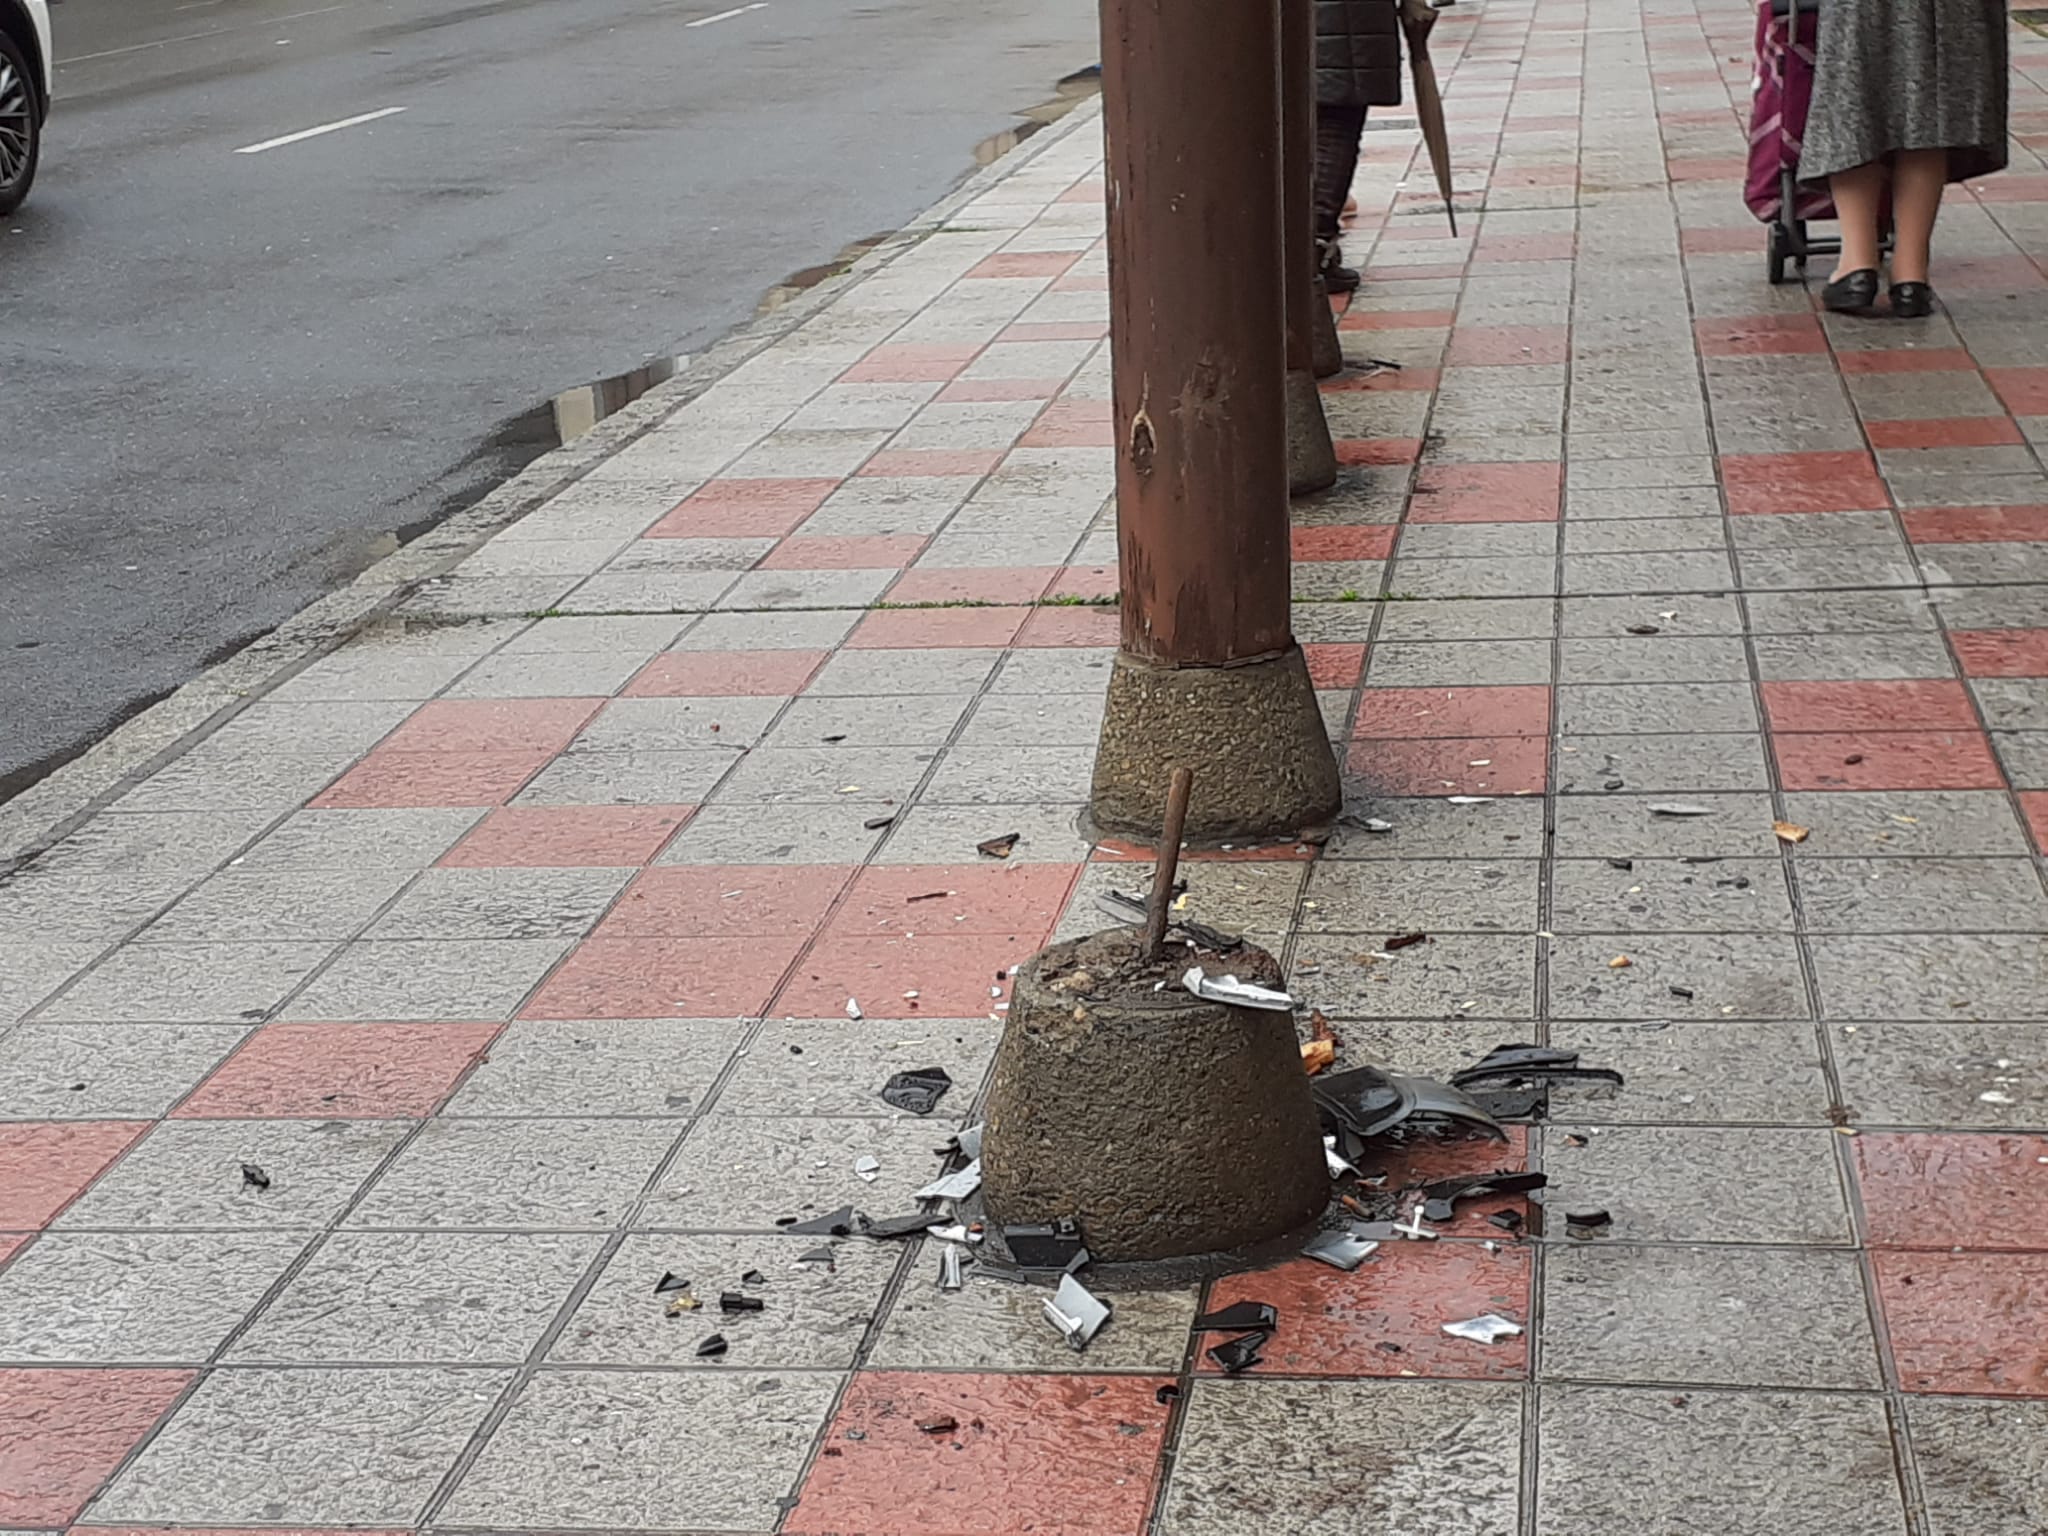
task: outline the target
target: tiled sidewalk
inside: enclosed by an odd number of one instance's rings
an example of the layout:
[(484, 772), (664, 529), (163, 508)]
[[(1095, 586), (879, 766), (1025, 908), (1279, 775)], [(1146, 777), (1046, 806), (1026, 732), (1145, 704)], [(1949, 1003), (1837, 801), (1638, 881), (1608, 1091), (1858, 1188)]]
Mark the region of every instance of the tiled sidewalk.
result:
[[(1115, 627), (1100, 155), (1092, 118), (1041, 137), (1002, 183), (485, 549), (392, 624), (292, 677), (0, 888), (0, 1527), (464, 1530), (1265, 1536), (1283, 1533), (2040, 1536), (2048, 1518), (2048, 960), (2048, 224), (2048, 42), (2016, 30), (2013, 173), (1952, 199), (1936, 279), (1949, 315), (1923, 324), (1822, 320), (1801, 288), (1772, 289), (1739, 193), (1750, 12), (1740, 0), (1464, 0), (1441, 24), (1466, 236), (1446, 239), (1407, 125), (1376, 126), (1359, 189), (1367, 286), (1342, 323), (1351, 352), (1405, 365), (1331, 384), (1345, 483), (1296, 511), (1299, 615), (1359, 812), (1395, 829), (1193, 865), (1195, 910), (1273, 946), (1359, 1054), (1436, 1072), (1510, 1039), (1571, 1044), (1628, 1075), (1620, 1093), (1571, 1090), (1512, 1153), (1551, 1175), (1551, 1207), (1606, 1206), (1613, 1238), (1485, 1244), (1484, 1204), (1437, 1243), (1389, 1246), (1351, 1276), (1301, 1262), (1210, 1288), (1282, 1308), (1265, 1366), (1223, 1382), (1190, 1337), (1195, 1291), (1129, 1297), (1086, 1355), (1066, 1352), (1025, 1294), (982, 1280), (943, 1296), (929, 1254), (850, 1240), (824, 1273), (775, 1222), (852, 1202), (886, 1215), (935, 1172), (994, 1048), (996, 975), (1141, 872), (1075, 835)], [(671, 1270), (713, 1295), (754, 1269), (765, 1313), (672, 1317), (654, 1282)], [(929, 1122), (893, 1114), (874, 1091), (891, 1071), (937, 1063), (960, 1083)], [(1443, 1337), (1441, 1322), (1491, 1309), (1530, 1324), (1527, 1337), (1487, 1348)], [(1015, 831), (1012, 862), (976, 861), (978, 840)], [(1373, 961), (1384, 936), (1418, 928), (1433, 941)]]

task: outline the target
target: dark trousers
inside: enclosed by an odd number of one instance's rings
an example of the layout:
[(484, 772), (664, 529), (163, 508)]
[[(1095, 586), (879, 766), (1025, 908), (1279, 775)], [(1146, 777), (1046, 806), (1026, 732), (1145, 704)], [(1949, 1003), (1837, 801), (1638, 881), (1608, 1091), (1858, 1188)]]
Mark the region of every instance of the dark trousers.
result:
[(1341, 217), (1359, 161), (1361, 138), (1367, 116), (1366, 106), (1317, 104), (1316, 161), (1314, 205), (1316, 239), (1323, 244), (1334, 243), (1339, 237)]

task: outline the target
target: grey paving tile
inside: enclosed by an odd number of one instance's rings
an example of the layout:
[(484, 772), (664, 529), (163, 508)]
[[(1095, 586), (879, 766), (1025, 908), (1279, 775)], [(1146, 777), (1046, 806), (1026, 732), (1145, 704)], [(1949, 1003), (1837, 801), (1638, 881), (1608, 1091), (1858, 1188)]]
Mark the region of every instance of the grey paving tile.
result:
[(736, 1021), (610, 1020), (599, 1022), (559, 1021), (515, 1021), (491, 1044), (484, 1061), (473, 1070), (445, 1109), (451, 1117), (612, 1116), (687, 1116), (699, 1108), (742, 1037), (744, 1027)]
[(1100, 695), (1108, 686), (1115, 651), (1091, 647), (1085, 648), (1049, 648), (1008, 652), (990, 688), (994, 694), (1042, 694), (1068, 692)]
[(509, 1018), (540, 980), (572, 947), (569, 938), (541, 939), (368, 940), (349, 945), (322, 975), (294, 1000), (282, 1016), (294, 1020), (343, 1021), (480, 1020)]
[(1996, 732), (1990, 737), (2008, 781), (2015, 789), (2032, 790), (2048, 788), (2048, 731)]
[(766, 1117), (812, 1116), (904, 1118), (905, 1113), (880, 1098), (880, 1087), (895, 1073), (935, 1066), (948, 1073), (955, 1085), (924, 1121), (932, 1127), (933, 1145), (941, 1144), (970, 1111), (992, 1059), (1001, 1028), (987, 1020), (842, 1020), (780, 1020), (766, 1022), (740, 1057), (716, 1104), (719, 1115)]
[(49, 1022), (152, 1021), (178, 1023), (231, 1022), (268, 1016), (335, 948), (329, 943), (244, 942), (240, 943), (132, 943), (114, 952), (40, 1013)]
[[(1454, 805), (1441, 798), (1360, 797), (1354, 794), (1323, 855), (1329, 860), (1399, 860), (1430, 857), (1537, 858), (1543, 855), (1544, 807), (1539, 798), (1501, 799), (1478, 805)], [(1375, 833), (1365, 826), (1368, 819), (1390, 823), (1389, 831)]]
[(1552, 680), (1551, 643), (1546, 639), (1444, 642), (1387, 641), (1370, 648), (1365, 678), (1367, 687), (1445, 687), (1465, 685), (1546, 685)]
[(1542, 1536), (1570, 1536), (1631, 1529), (1718, 1536), (1768, 1536), (1803, 1528), (1827, 1529), (1834, 1536), (1905, 1536), (1907, 1530), (1889, 1429), (1881, 1399), (1869, 1397), (1753, 1392), (1693, 1393), (1591, 1386), (1549, 1388), (1542, 1393), (1537, 1532)]
[(679, 615), (618, 615), (584, 616), (554, 614), (535, 621), (503, 645), (500, 655), (507, 657), (578, 652), (648, 656), (671, 645), (690, 621)]
[(1725, 734), (1645, 734), (1569, 736), (1558, 743), (1553, 785), (1559, 794), (1614, 794), (1620, 792), (1676, 797), (1701, 792), (1765, 791), (1770, 783), (1761, 735), (1729, 732)]
[(1931, 624), (1933, 615), (1938, 612), (1944, 625), (1952, 631), (2038, 626), (2042, 612), (2048, 611), (2048, 585), (2012, 585), (1973, 589), (1938, 590), (1921, 606)]
[(900, 815), (874, 862), (887, 865), (956, 863), (978, 857), (977, 845), (995, 835), (1020, 834), (1008, 860), (1013, 863), (1077, 863), (1085, 860), (1094, 843), (1077, 828), (1084, 805), (1077, 801), (1009, 805), (965, 806), (915, 805)]
[[(1180, 866), (1188, 886), (1178, 914), (1232, 932), (1283, 933), (1292, 925), (1309, 867), (1299, 861), (1191, 861)], [(1155, 866), (1148, 860), (1092, 863), (1081, 872), (1060, 929), (1061, 936), (1079, 936), (1116, 925), (1114, 919), (1098, 907), (1096, 899), (1112, 891), (1130, 895), (1148, 891)]]
[(1723, 550), (1688, 550), (1641, 554), (1578, 554), (1565, 556), (1561, 590), (1567, 595), (1722, 592), (1735, 585), (1728, 555)]
[[(1564, 508), (1568, 543), (1572, 537), (1571, 523), (1586, 520), (1604, 521), (1682, 518), (1718, 521), (1723, 511), (1719, 489), (1711, 478), (1695, 483), (1664, 486), (1624, 486), (1601, 488), (1580, 484), (1568, 484)], [(1574, 466), (1589, 474), (1592, 461), (1579, 461), (1574, 454)]]
[(949, 750), (921, 796), (926, 804), (983, 805), (1038, 802), (1066, 803), (1089, 796), (1095, 750), (1093, 742), (1085, 745), (1045, 746), (961, 746)]
[(1557, 565), (1551, 557), (1499, 557), (1491, 558), (1441, 559), (1403, 558), (1394, 563), (1387, 587), (1390, 594), (1398, 598), (1525, 598), (1550, 595), (1557, 591)]
[(1800, 792), (1785, 796), (1787, 818), (1810, 829), (1810, 838), (1796, 850), (1796, 858), (1934, 856), (1969, 858), (2028, 854), (2032, 850), (2006, 796), (1994, 791), (1914, 791), (1892, 792)]
[(591, 697), (614, 694), (661, 648), (657, 645), (621, 654), (593, 651), (560, 651), (501, 654), (485, 658), (449, 688), (445, 697), (465, 699)]
[[(1406, 1536), (1454, 1536), (1516, 1529), (1521, 1435), (1521, 1388), (1509, 1384), (1452, 1382), (1200, 1380), (1190, 1392), (1179, 1450), (1163, 1496), (1160, 1536), (1295, 1536), (1325, 1528), (1398, 1529)], [(1314, 1443), (1301, 1432), (1303, 1424), (1343, 1424), (1345, 1432)]]
[(1658, 637), (1650, 638), (1565, 638), (1560, 642), (1558, 681), (1567, 684), (1622, 684), (1748, 681), (1749, 673), (1747, 653), (1741, 640), (1730, 637)]
[(24, 992), (34, 987), (38, 1001), (112, 945), (139, 928), (186, 892), (194, 877), (176, 872), (130, 877), (92, 873), (44, 873), (31, 864), (0, 889), (0, 976), (10, 977), (12, 987)]
[(845, 803), (830, 805), (779, 805), (771, 817), (742, 799), (733, 804), (703, 806), (655, 860), (656, 864), (818, 864), (843, 865), (863, 862), (883, 836), (882, 830), (866, 828), (865, 822), (896, 809), (848, 796)]
[(839, 747), (811, 746), (800, 748), (759, 748), (747, 755), (713, 793), (713, 803), (754, 807), (802, 804), (873, 804), (879, 801), (900, 802), (908, 798), (940, 753), (937, 747)]
[(1593, 555), (1638, 554), (1655, 552), (1725, 550), (1727, 539), (1718, 516), (1690, 516), (1682, 517), (1650, 517), (1567, 519), (1564, 528), (1564, 549), (1567, 559)]
[[(1544, 1204), (1550, 1212), (1605, 1209), (1613, 1216), (1613, 1242), (1744, 1243), (1804, 1246), (1848, 1244), (1853, 1238), (1831, 1130), (1618, 1125), (1594, 1126), (1558, 1122), (1542, 1129), (1543, 1166), (1550, 1176)], [(1731, 1232), (1727, 1194), (1742, 1190), (1741, 1232)], [(1546, 1241), (1569, 1242), (1560, 1230), (1547, 1235)]]
[(1671, 1247), (1588, 1243), (1563, 1245), (1549, 1255), (1544, 1280), (1544, 1373), (1547, 1378), (1632, 1384), (1662, 1383), (1800, 1389), (1879, 1389), (1882, 1378), (1858, 1261), (1852, 1252), (1805, 1249)]
[(1479, 930), (1532, 932), (1537, 928), (1538, 869), (1528, 860), (1411, 860), (1394, 863), (1333, 862), (1312, 866), (1300, 916), (1301, 932), (1391, 936), (1414, 931), (1445, 932)]
[(1562, 686), (1556, 690), (1557, 729), (1561, 735), (1667, 733), (1754, 733), (1760, 727), (1753, 694), (1747, 681), (1704, 681), (1687, 683), (1639, 684), (1582, 684)]
[(331, 751), (358, 753), (366, 751), (404, 720), (416, 706), (411, 700), (289, 702), (265, 698), (252, 703), (221, 726), (210, 739), (221, 747), (288, 754), (319, 754)]
[(1654, 625), (1662, 636), (1679, 637), (1716, 635), (1741, 636), (1745, 631), (1741, 610), (1733, 597), (1697, 594), (1609, 597), (1584, 596), (1568, 597), (1560, 601), (1561, 633), (1567, 637), (1619, 637), (1629, 634), (1631, 626)]
[[(274, 1120), (217, 1121), (173, 1120), (156, 1126), (54, 1223), (62, 1229), (182, 1229), (285, 1230), (325, 1227), (412, 1128), (411, 1122)], [(250, 1185), (242, 1172), (244, 1162), (264, 1170), (270, 1181), (266, 1189)]]
[(286, 819), (250, 849), (238, 868), (246, 874), (271, 869), (343, 869), (360, 867), (381, 870), (420, 869), (431, 865), (485, 814), (482, 808), (344, 810), (304, 810)]
[(1555, 624), (1556, 602), (1548, 598), (1477, 601), (1423, 599), (1380, 605), (1380, 638), (1385, 642), (1420, 641), (1549, 640)]
[(1370, 960), (1379, 941), (1355, 936), (1306, 936), (1296, 943), (1292, 969), (1294, 975), (1312, 974), (1317, 1002), (1330, 1015), (1409, 1019), (1468, 1016), (1518, 1020), (1534, 1018), (1535, 940), (1521, 936), (1453, 934), (1392, 953), (1391, 960)]
[[(1555, 806), (1554, 852), (1558, 859), (1760, 857), (1776, 852), (1772, 804), (1768, 795), (1739, 793), (1689, 793), (1681, 799), (1632, 794), (1560, 797)], [(1664, 816), (1649, 809), (1652, 804), (1698, 805), (1709, 810), (1704, 816)]]
[(780, 696), (623, 698), (610, 700), (575, 738), (572, 753), (656, 753), (704, 751), (722, 755), (758, 743), (787, 703)]
[(1884, 545), (1860, 544), (1839, 547), (1778, 549), (1744, 552), (1738, 556), (1743, 587), (1747, 590), (1807, 591), (1812, 589), (1885, 587), (1918, 588), (1921, 576), (1903, 550)]
[(509, 1373), (478, 1370), (219, 1371), (205, 1381), (93, 1505), (94, 1517), (112, 1522), (224, 1525), (278, 1522), (394, 1528), (412, 1526), (509, 1379)]
[(1968, 684), (1989, 729), (1995, 731), (2048, 730), (2048, 678), (1975, 678)]
[(438, 940), (537, 939), (579, 937), (591, 930), (633, 873), (626, 869), (549, 868), (457, 869), (426, 870), (365, 935), (375, 940)]
[(1878, 1021), (1830, 1026), (1831, 1049), (1850, 1116), (1861, 1124), (1987, 1129), (2048, 1125), (2048, 1022), (1977, 1023), (1944, 1020), (1915, 1022)]
[(597, 1253), (602, 1240), (594, 1235), (339, 1232), (331, 1237), (227, 1353), (229, 1363), (520, 1364), (535, 1345)]
[[(666, 1228), (774, 1232), (778, 1218), (810, 1219), (850, 1203), (878, 1213), (912, 1209), (911, 1194), (944, 1171), (936, 1150), (947, 1140), (948, 1128), (916, 1119), (732, 1117), (719, 1113), (698, 1122), (648, 1202), (641, 1224)], [(857, 1160), (872, 1155), (881, 1165), (876, 1179), (867, 1182), (853, 1172)]]
[(970, 1268), (966, 1289), (948, 1294), (924, 1283), (937, 1270), (936, 1243), (926, 1242), (910, 1268), (910, 1280), (896, 1299), (868, 1360), (870, 1366), (881, 1369), (987, 1371), (1034, 1370), (1048, 1373), (1134, 1371), (1175, 1374), (1180, 1370), (1200, 1295), (1195, 1288), (1119, 1293), (1108, 1297), (1114, 1308), (1113, 1324), (1078, 1356), (1044, 1322), (1042, 1288), (1009, 1283)]
[(1556, 523), (1408, 523), (1400, 529), (1399, 552), (1405, 558), (1425, 559), (1444, 558), (1513, 557), (1547, 559), (1556, 557), (1558, 534)]
[[(1785, 933), (1612, 933), (1588, 936), (1562, 936), (1550, 942), (1549, 991), (1551, 1011), (1559, 1018), (1623, 1019), (1724, 1017), (1763, 1020), (1791, 1020), (1811, 1017), (1795, 942)], [(1618, 968), (1613, 962), (1625, 958), (1630, 963)]]
[(844, 640), (862, 616), (861, 609), (796, 612), (748, 613), (714, 613), (705, 615), (683, 632), (671, 648), (685, 651), (767, 649), (831, 650)]
[(976, 706), (959, 738), (962, 746), (1094, 746), (1102, 729), (1102, 701), (1091, 693), (1054, 693), (1040, 694), (1006, 693), (989, 695)]
[(29, 1024), (0, 1037), (0, 1119), (152, 1119), (162, 1115), (195, 1086), (248, 1033), (248, 1025), (166, 1025)]
[(442, 1119), (431, 1120), (376, 1182), (349, 1218), (351, 1228), (599, 1230), (621, 1225), (677, 1133), (676, 1121), (664, 1119)]
[(199, 885), (145, 930), (146, 942), (201, 943), (216, 941), (341, 941), (356, 935), (413, 876), (412, 869), (360, 867), (317, 871), (269, 866), (227, 868)]
[(1955, 669), (1940, 635), (1925, 631), (1899, 634), (1862, 633), (1835, 635), (1807, 634), (1758, 637), (1755, 642), (1759, 678), (1763, 681), (1881, 680), (1953, 677)]
[[(783, 1517), (777, 1501), (791, 1492), (840, 1384), (834, 1375), (763, 1374), (735, 1369), (727, 1373), (543, 1373), (525, 1388), (446, 1508), (450, 1521), (495, 1529), (564, 1528), (768, 1531)], [(689, 1477), (673, 1476), (677, 1445), (689, 1444)], [(568, 1465), (558, 1452), (564, 1440), (579, 1444), (580, 1454)]]
[(973, 700), (970, 694), (911, 694), (844, 697), (808, 697), (794, 701), (767, 739), (768, 746), (783, 748), (834, 747), (941, 746), (954, 736)]
[(518, 806), (681, 805), (702, 803), (739, 760), (737, 749), (670, 751), (570, 751), (557, 757), (520, 791), (511, 803)]
[(1812, 932), (1916, 934), (1970, 931), (2048, 933), (2048, 899), (2032, 859), (1879, 858), (1802, 859), (1796, 863), (1796, 877), (1807, 924)]
[(1792, 915), (1782, 864), (1775, 859), (1728, 859), (1705, 865), (1647, 858), (1627, 861), (1632, 867), (1618, 870), (1606, 860), (1557, 860), (1552, 869), (1550, 928), (1561, 934), (1636, 934), (1676, 932), (1790, 932)]
[(1953, 1020), (2048, 1019), (2048, 949), (2037, 935), (1955, 935), (1946, 935), (1936, 945), (1903, 943), (1894, 936), (1830, 935), (1811, 939), (1809, 946), (1824, 1015), (1831, 1020), (1942, 1019)]
[[(1804, 1022), (1746, 1023), (1716, 1017), (1710, 1020), (1667, 1019), (1558, 1022), (1550, 1031), (1551, 1044), (1580, 1051), (1585, 1064), (1610, 1067), (1624, 1074), (1624, 1085), (1559, 1082), (1551, 1091), (1553, 1117), (1590, 1119), (1603, 1123), (1724, 1124), (1825, 1124), (1832, 1099), (1814, 1026)], [(1730, 1070), (1732, 1064), (1758, 1068), (1767, 1063), (1768, 1070)]]
[[(1769, 656), (1777, 666), (1789, 666), (1801, 652), (1801, 640), (1766, 645), (1762, 637), (1832, 635), (1874, 637), (1873, 654), (1918, 654), (1909, 633), (1935, 630), (1935, 609), (1920, 592), (1883, 590), (1875, 591), (1754, 592), (1745, 598), (1761, 661)], [(1838, 655), (1852, 658), (1860, 654), (1853, 640), (1839, 647), (1819, 646), (1814, 653), (1832, 658)]]
[(357, 754), (350, 748), (330, 748), (316, 754), (278, 754), (266, 747), (208, 740), (190, 750), (129, 791), (107, 809), (110, 816), (172, 812), (262, 811), (274, 816), (295, 809), (348, 767)]
[(46, 1234), (0, 1274), (0, 1359), (24, 1363), (200, 1363), (207, 1360), (306, 1244), (306, 1234), (158, 1232)]
[(1928, 1513), (1930, 1536), (2033, 1536), (2048, 1519), (2048, 1473), (2036, 1451), (2048, 1434), (2048, 1401), (1917, 1397), (1907, 1398), (1906, 1413), (1913, 1452)]
[[(550, 1351), (551, 1363), (712, 1369), (849, 1370), (902, 1252), (901, 1245), (764, 1235), (746, 1236), (635, 1234), (627, 1237)], [(669, 1315), (673, 1293), (656, 1294), (656, 1284), (669, 1273), (688, 1282), (703, 1307), (680, 1315)], [(747, 1295), (765, 1303), (759, 1313), (724, 1313), (719, 1302), (724, 1293)], [(699, 1358), (696, 1347), (713, 1331), (725, 1334), (731, 1349), (720, 1359)], [(833, 1252), (833, 1267), (796, 1262), (823, 1246)]]

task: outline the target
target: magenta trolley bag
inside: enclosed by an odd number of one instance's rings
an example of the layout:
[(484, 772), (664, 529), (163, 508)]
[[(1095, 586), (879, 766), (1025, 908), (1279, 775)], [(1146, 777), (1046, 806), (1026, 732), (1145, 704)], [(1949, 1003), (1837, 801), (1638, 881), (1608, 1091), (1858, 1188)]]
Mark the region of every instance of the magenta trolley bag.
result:
[(1768, 226), (1769, 279), (1773, 284), (1785, 281), (1788, 260), (1803, 270), (1810, 256), (1839, 254), (1840, 242), (1809, 237), (1806, 221), (1833, 219), (1835, 210), (1825, 189), (1801, 185), (1796, 178), (1815, 75), (1815, 50), (1821, 0), (1761, 0), (1757, 19), (1750, 140), (1745, 200), (1752, 213)]

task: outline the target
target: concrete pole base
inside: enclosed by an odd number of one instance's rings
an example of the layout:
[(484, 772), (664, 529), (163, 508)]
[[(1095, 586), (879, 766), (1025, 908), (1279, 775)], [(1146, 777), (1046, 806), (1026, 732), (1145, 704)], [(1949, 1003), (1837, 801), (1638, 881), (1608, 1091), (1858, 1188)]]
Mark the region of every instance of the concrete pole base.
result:
[(1311, 336), (1312, 371), (1317, 379), (1333, 377), (1342, 372), (1345, 365), (1335, 314), (1331, 307), (1327, 287), (1319, 274), (1314, 282), (1314, 325)]
[(1144, 842), (1156, 841), (1161, 831), (1170, 770), (1185, 765), (1196, 771), (1185, 837), (1194, 845), (1291, 839), (1312, 827), (1327, 825), (1341, 809), (1342, 792), (1338, 768), (1303, 654), (1298, 644), (1277, 656), (1232, 667), (1164, 667), (1120, 652), (1113, 667), (1093, 778), (1091, 817), (1097, 832)]
[(1269, 954), (1250, 948), (1213, 956), (1170, 945), (1161, 963), (1144, 962), (1136, 929), (1121, 929), (1050, 947), (1021, 966), (994, 1071), (983, 1144), (983, 1190), (989, 1214), (1003, 1226), (1077, 1217), (1092, 1256), (1111, 1264), (1166, 1260), (1247, 1247), (1299, 1229), (1323, 1211), (1329, 1184), (1311, 1092), (1290, 1015), (1203, 1002), (1179, 987), (1178, 977), (1191, 964), (1277, 987), (1281, 972)]
[(1290, 496), (1298, 497), (1329, 489), (1337, 482), (1338, 468), (1333, 441), (1315, 377), (1307, 370), (1290, 370), (1285, 377), (1285, 396)]

